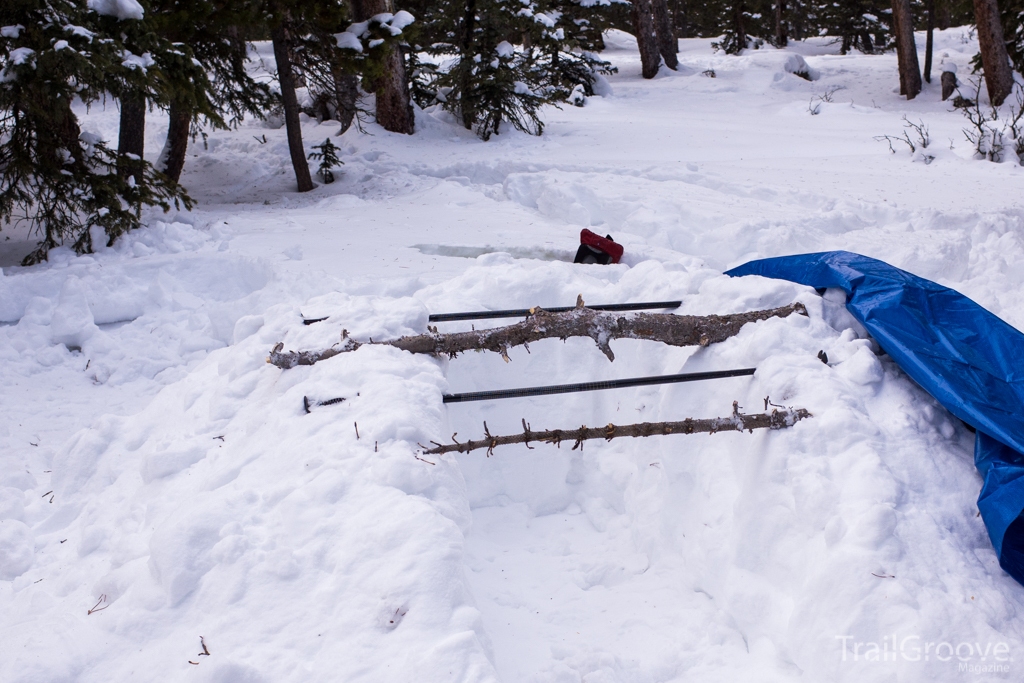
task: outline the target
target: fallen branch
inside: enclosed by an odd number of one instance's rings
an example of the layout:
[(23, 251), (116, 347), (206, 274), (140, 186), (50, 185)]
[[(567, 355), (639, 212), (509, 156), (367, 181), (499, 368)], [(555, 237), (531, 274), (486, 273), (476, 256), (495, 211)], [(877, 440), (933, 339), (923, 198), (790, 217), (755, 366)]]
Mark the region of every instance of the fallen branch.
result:
[(573, 450), (583, 447), (583, 441), (597, 439), (610, 440), (617, 437), (645, 437), (655, 435), (708, 433), (762, 429), (784, 429), (812, 415), (805, 409), (774, 410), (769, 414), (740, 414), (738, 404), (733, 402), (733, 414), (729, 417), (702, 419), (688, 418), (682, 421), (671, 422), (641, 423), (619, 426), (612, 424), (598, 428), (581, 427), (573, 430), (552, 430), (532, 432), (524, 420), (522, 433), (504, 436), (492, 436), (484, 422), (485, 439), (443, 445), (432, 441), (435, 447), (423, 450), (423, 455), (437, 455), (452, 452), (465, 453), (486, 447), (488, 458), (497, 446), (520, 443), (529, 446), (530, 442), (551, 443), (559, 447), (562, 441), (573, 441)]
[[(608, 343), (614, 339), (641, 339), (661, 342), (673, 346), (704, 346), (723, 341), (737, 334), (744, 324), (774, 317), (786, 317), (795, 312), (806, 316), (806, 309), (800, 302), (779, 308), (727, 315), (692, 316), (642, 313), (630, 315), (599, 312), (585, 307), (581, 300), (575, 309), (560, 313), (552, 313), (536, 307), (527, 320), (512, 325), (476, 331), (445, 334), (434, 331), (422, 335), (408, 336), (390, 341), (367, 343), (391, 346), (414, 353), (454, 356), (469, 350), (489, 350), (500, 354), (508, 362), (508, 349), (548, 338), (591, 337), (610, 361), (615, 359)], [(334, 347), (318, 351), (283, 351), (283, 343), (276, 344), (267, 361), (283, 369), (312, 364), (360, 348), (364, 343), (353, 340), (343, 331), (342, 342)]]
[(95, 605), (87, 611), (87, 615), (90, 615), (99, 611), (105, 610), (110, 605), (102, 605), (107, 599), (106, 594), (102, 594)]

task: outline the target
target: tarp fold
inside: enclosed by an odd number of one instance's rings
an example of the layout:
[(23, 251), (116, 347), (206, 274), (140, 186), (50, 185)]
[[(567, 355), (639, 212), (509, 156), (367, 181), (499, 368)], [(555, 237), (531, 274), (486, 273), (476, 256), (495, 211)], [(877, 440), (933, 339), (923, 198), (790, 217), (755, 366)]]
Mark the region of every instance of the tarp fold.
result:
[(954, 415), (976, 429), (975, 462), (984, 482), (977, 504), (1003, 569), (1024, 585), (1024, 386), (1024, 335), (964, 295), (883, 262), (851, 252), (835, 251), (756, 260), (726, 272), (732, 276), (755, 275), (783, 279), (818, 288), (839, 288), (847, 292), (847, 308), (906, 373)]

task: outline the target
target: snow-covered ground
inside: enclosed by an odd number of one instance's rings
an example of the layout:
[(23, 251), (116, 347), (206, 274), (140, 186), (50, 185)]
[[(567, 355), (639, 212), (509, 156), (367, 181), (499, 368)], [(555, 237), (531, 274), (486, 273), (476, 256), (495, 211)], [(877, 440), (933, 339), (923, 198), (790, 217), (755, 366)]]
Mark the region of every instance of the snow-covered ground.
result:
[[(148, 227), (86, 258), (59, 250), (41, 267), (16, 267), (33, 242), (14, 230), (0, 253), (0, 681), (213, 681), (224, 683), (335, 681), (886, 681), (1019, 680), (1024, 662), (1024, 589), (1001, 571), (974, 504), (981, 482), (972, 465), (972, 435), (902, 374), (831, 297), (786, 282), (722, 276), (722, 270), (756, 257), (832, 249), (856, 250), (957, 288), (1017, 327), (1024, 328), (1022, 167), (972, 160), (961, 115), (939, 100), (938, 78), (912, 103), (898, 97), (895, 56), (840, 55), (823, 41), (731, 57), (713, 54), (706, 40), (681, 41), (681, 70), (644, 82), (631, 38), (614, 33), (605, 56), (619, 67), (608, 96), (547, 113), (544, 137), (505, 133), (484, 144), (441, 112), (418, 112), (416, 136), (392, 135), (371, 124), (340, 137), (345, 165), (334, 184), (296, 195), (283, 130), (253, 122), (192, 147), (183, 179), (200, 206), (191, 214), (153, 215)], [(345, 328), (358, 340), (424, 332), (429, 312), (573, 304), (578, 293), (589, 303), (683, 299), (682, 313), (729, 313), (802, 301), (811, 314), (748, 325), (736, 338), (698, 351), (620, 340), (611, 365), (589, 340), (551, 341), (512, 351), (509, 365), (492, 353), (440, 360), (374, 346), (285, 372), (264, 362), (276, 342), (296, 350), (331, 345)], [(517, 431), (523, 418), (535, 429), (728, 415), (733, 401), (756, 413), (766, 399), (811, 411), (815, 417), (780, 432), (588, 442), (582, 451), (544, 445), (421, 459), (417, 443), (468, 438)], [(756, 376), (703, 383), (444, 406), (442, 392), (752, 366)], [(612, 235), (627, 247), (621, 266), (571, 265), (581, 227)], [(932, 164), (873, 138), (903, 133), (903, 115), (930, 127)], [(962, 81), (977, 47), (961, 28), (937, 35), (937, 59), (958, 64)], [(86, 126), (113, 138), (116, 113), (93, 106)], [(784, 70), (791, 54), (800, 53), (820, 77), (811, 83)], [(309, 146), (336, 132), (336, 125), (306, 122)], [(157, 154), (166, 124), (154, 114), (147, 147)], [(304, 413), (303, 398), (348, 400)], [(331, 318), (306, 328), (301, 316)]]

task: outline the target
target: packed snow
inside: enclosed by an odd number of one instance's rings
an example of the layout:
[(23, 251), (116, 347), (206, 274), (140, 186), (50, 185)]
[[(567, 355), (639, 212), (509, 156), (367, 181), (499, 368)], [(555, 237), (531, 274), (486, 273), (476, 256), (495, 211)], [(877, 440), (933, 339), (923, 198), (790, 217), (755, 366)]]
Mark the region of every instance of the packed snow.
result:
[[(1019, 328), (1024, 327), (1024, 214), (1020, 206), (1021, 166), (972, 159), (962, 115), (940, 101), (938, 77), (911, 103), (899, 97), (895, 54), (838, 56), (838, 45), (819, 40), (732, 57), (713, 53), (707, 40), (681, 40), (680, 69), (645, 82), (632, 37), (612, 31), (605, 54), (619, 69), (584, 106), (546, 110), (543, 138), (504, 131), (485, 144), (439, 109), (418, 111), (415, 136), (393, 135), (370, 123), (336, 138), (344, 163), (334, 183), (297, 195), (281, 122), (251, 122), (192, 145), (182, 180), (199, 203), (192, 213), (151, 214), (145, 228), (82, 258), (61, 247), (38, 267), (16, 266), (35, 240), (6, 226), (0, 244), (0, 449), (0, 681), (198, 681), (232, 683), (335, 681), (856, 681), (1019, 680), (1024, 648), (1024, 589), (1001, 571), (975, 505), (981, 482), (972, 463), (973, 435), (903, 374), (844, 309), (842, 293), (721, 272), (752, 258), (833, 249), (861, 252), (956, 288)], [(682, 299), (678, 314), (732, 313), (802, 302), (810, 314), (749, 324), (733, 339), (704, 348), (671, 348), (644, 341), (616, 340), (613, 364), (588, 339), (551, 340), (512, 350), (509, 364), (492, 352), (440, 359), (369, 345), (312, 366), (281, 370), (265, 362), (271, 348), (318, 349), (351, 337), (380, 340), (425, 332), (429, 313), (573, 304), (580, 294), (588, 304)], [(774, 404), (808, 409), (814, 417), (779, 431), (541, 445), (441, 457), (424, 455), (420, 445), (522, 430), (727, 416), (735, 399), (746, 413)], [(708, 382), (444, 406), (442, 393), (754, 366), (756, 375)], [(966, 82), (977, 45), (964, 28), (937, 33), (936, 61)], [(609, 266), (571, 264), (583, 226), (624, 244), (623, 263)], [(874, 138), (904, 133), (904, 117), (929, 126), (931, 163)], [(117, 112), (113, 105), (83, 112), (86, 132), (116, 140)], [(154, 112), (147, 125), (147, 155), (160, 153), (167, 121)], [(338, 124), (304, 119), (306, 147), (336, 134)], [(440, 331), (467, 330), (472, 323), (443, 323)]]

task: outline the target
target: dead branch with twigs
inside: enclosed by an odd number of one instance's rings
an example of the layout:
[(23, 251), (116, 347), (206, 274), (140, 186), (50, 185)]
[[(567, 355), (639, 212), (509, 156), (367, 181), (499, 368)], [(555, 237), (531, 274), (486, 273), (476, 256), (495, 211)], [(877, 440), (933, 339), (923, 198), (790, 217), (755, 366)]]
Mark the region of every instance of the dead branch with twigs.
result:
[(331, 348), (318, 351), (283, 351), (283, 343), (276, 344), (267, 361), (285, 370), (299, 365), (311, 365), (343, 353), (354, 351), (366, 344), (388, 345), (414, 353), (454, 357), (460, 353), (472, 350), (489, 350), (500, 354), (507, 362), (509, 349), (534, 342), (549, 338), (590, 337), (611, 361), (615, 357), (608, 343), (614, 339), (641, 339), (661, 342), (673, 346), (706, 346), (735, 336), (746, 323), (795, 314), (807, 315), (806, 308), (799, 302), (783, 307), (735, 314), (698, 316), (642, 313), (630, 314), (600, 312), (587, 308), (580, 299), (575, 310), (551, 313), (535, 307), (527, 320), (508, 326), (467, 332), (438, 333), (434, 327), (430, 333), (381, 342), (359, 342), (348, 337), (345, 330), (341, 342)]
[(479, 449), (487, 449), (488, 458), (497, 446), (521, 443), (532, 449), (529, 443), (550, 443), (560, 447), (561, 441), (573, 441), (572, 450), (583, 449), (583, 441), (597, 439), (611, 440), (618, 437), (644, 437), (656, 435), (710, 433), (762, 429), (778, 430), (789, 427), (803, 419), (812, 417), (806, 409), (787, 409), (758, 414), (740, 414), (738, 403), (733, 401), (733, 415), (727, 417), (700, 419), (688, 418), (682, 421), (669, 422), (639, 423), (619, 426), (612, 424), (596, 428), (583, 427), (567, 430), (551, 430), (532, 432), (524, 419), (522, 433), (502, 436), (491, 435), (485, 421), (484, 426), (485, 437), (479, 440), (448, 444), (433, 443), (434, 447), (429, 449), (421, 445), (424, 455), (438, 455), (451, 452), (465, 453)]

